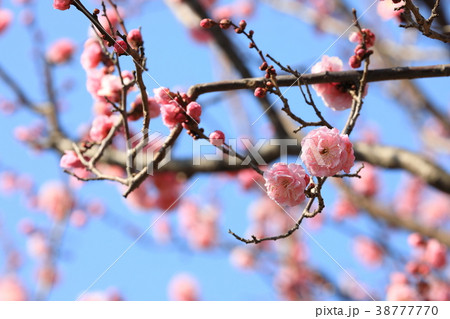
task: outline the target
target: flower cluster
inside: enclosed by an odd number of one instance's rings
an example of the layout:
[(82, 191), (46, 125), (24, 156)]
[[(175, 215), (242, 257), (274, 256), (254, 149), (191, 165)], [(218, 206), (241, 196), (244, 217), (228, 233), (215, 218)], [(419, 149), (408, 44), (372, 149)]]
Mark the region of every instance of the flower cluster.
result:
[[(310, 173), (314, 176), (321, 177), (332, 176), (342, 170), (349, 173), (355, 159), (352, 144), (349, 140), (347, 135), (341, 135), (336, 128), (330, 129), (326, 127), (320, 127), (309, 132), (301, 142), (302, 150), (301, 159)], [(264, 172), (265, 186), (269, 197), (281, 205), (286, 206), (294, 206), (299, 204), (305, 200), (305, 190), (311, 179), (305, 172), (303, 168), (297, 164), (276, 163), (270, 168)], [(368, 192), (372, 192), (371, 188)]]
[(362, 29), (361, 32), (353, 32), (349, 38), (350, 42), (359, 43), (354, 50), (354, 55), (349, 58), (349, 63), (350, 67), (355, 68), (359, 68), (362, 61), (373, 53), (373, 51), (367, 49), (374, 45), (375, 41), (375, 36), (371, 30), (367, 29)]
[(190, 124), (198, 125), (202, 113), (202, 109), (201, 105), (194, 101), (191, 101), (189, 97), (185, 94), (178, 94), (170, 91), (168, 88), (161, 87), (154, 90), (154, 98), (157, 103), (161, 104), (161, 111), (163, 122), (167, 127), (172, 128), (179, 124), (182, 124), (188, 130)]

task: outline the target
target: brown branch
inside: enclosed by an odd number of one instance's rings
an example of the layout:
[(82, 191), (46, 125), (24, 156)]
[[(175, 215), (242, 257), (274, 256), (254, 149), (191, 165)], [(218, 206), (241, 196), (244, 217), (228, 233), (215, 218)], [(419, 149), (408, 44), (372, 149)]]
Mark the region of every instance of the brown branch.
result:
[[(450, 64), (414, 67), (399, 67), (369, 70), (367, 73), (367, 82), (376, 82), (392, 80), (400, 80), (426, 78), (439, 77), (446, 77), (450, 76)], [(300, 80), (305, 84), (312, 84), (338, 82), (358, 82), (361, 78), (363, 71), (353, 71), (326, 72), (303, 75), (300, 79), (291, 75), (283, 75), (277, 76), (278, 84), (281, 87), (296, 85)], [(208, 93), (244, 89), (254, 89), (263, 85), (267, 80), (262, 77), (257, 78), (247, 78), (236, 80), (213, 82), (195, 85), (190, 87), (187, 94), (193, 99), (197, 99), (200, 95)]]
[(172, 129), (169, 135), (166, 139), (164, 143), (151, 162), (147, 165), (133, 178), (129, 184), (127, 189), (123, 196), (126, 197), (134, 190), (137, 189), (148, 176), (148, 170), (150, 166), (155, 171), (158, 165), (164, 158), (168, 149), (172, 147), (183, 129), (180, 123), (174, 128)]
[[(405, 0), (405, 8), (410, 11), (413, 15), (415, 20), (410, 22), (406, 25), (400, 25), (406, 28), (413, 27), (420, 31), (423, 35), (429, 38), (434, 39), (441, 41), (445, 43), (450, 43), (450, 35), (442, 34), (431, 29), (432, 23), (435, 17), (437, 8), (436, 10), (433, 6), (431, 17), (429, 19), (425, 19), (421, 14), (419, 8), (413, 4), (411, 0)], [(437, 0), (436, 4), (439, 5), (439, 0)]]
[(0, 66), (0, 79), (2, 79), (5, 84), (10, 87), (10, 88), (14, 93), (17, 97), (20, 104), (36, 113), (43, 115), (45, 115), (45, 113), (44, 109), (37, 106), (36, 106), (26, 94), (25, 92), (13, 78)]
[(398, 213), (394, 212), (390, 209), (382, 206), (378, 204), (373, 200), (367, 197), (360, 195), (355, 192), (346, 184), (342, 180), (337, 184), (344, 192), (349, 200), (354, 204), (361, 208), (374, 218), (383, 220), (390, 225), (401, 228), (407, 229), (413, 232), (417, 232), (425, 236), (437, 239), (448, 247), (450, 247), (450, 233), (434, 228), (427, 227), (417, 222), (410, 218), (404, 218), (399, 216)]

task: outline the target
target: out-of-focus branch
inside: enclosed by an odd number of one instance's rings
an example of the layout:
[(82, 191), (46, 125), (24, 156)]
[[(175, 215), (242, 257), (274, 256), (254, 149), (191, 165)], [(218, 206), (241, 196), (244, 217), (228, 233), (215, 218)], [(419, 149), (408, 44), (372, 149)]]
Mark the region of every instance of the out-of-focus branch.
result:
[(450, 233), (439, 230), (439, 229), (427, 227), (422, 224), (418, 223), (412, 219), (400, 217), (400, 216), (389, 208), (383, 207), (370, 198), (357, 194), (345, 183), (341, 180), (338, 180), (338, 185), (344, 192), (350, 201), (365, 211), (374, 218), (383, 220), (387, 223), (393, 226), (410, 230), (410, 231), (419, 233), (425, 236), (435, 238), (448, 247), (450, 247)]
[(412, 0), (405, 0), (405, 9), (410, 11), (414, 17), (415, 21), (410, 21), (405, 25), (400, 25), (406, 28), (411, 27), (415, 28), (421, 32), (424, 36), (441, 41), (445, 43), (450, 43), (450, 35), (444, 34), (434, 31), (431, 27), (434, 20), (437, 16), (437, 8), (439, 5), (440, 1), (436, 0), (435, 4), (433, 7), (431, 15), (428, 19), (424, 18), (420, 12), (419, 8), (413, 4)]
[(20, 104), (36, 113), (43, 115), (45, 115), (45, 111), (41, 108), (35, 105), (18, 84), (0, 65), (0, 79), (2, 79), (5, 84), (12, 90), (17, 97)]

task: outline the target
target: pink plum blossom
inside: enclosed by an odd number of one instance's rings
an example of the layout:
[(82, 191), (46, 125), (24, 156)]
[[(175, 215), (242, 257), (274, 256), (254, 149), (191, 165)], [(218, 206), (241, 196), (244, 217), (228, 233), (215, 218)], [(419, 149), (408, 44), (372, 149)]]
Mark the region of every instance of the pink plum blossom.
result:
[(41, 259), (41, 260), (45, 259), (49, 256), (51, 249), (46, 238), (42, 232), (36, 231), (34, 232), (33, 232), (28, 236), (26, 245), (28, 254), (32, 257), (37, 259)]
[(200, 27), (194, 27), (189, 29), (189, 33), (193, 40), (194, 40), (199, 43), (204, 43), (208, 42), (213, 39), (211, 34), (207, 31)]
[(128, 46), (126, 42), (122, 40), (118, 40), (114, 45), (114, 50), (118, 55), (122, 55), (125, 54), (128, 49)]
[(237, 173), (237, 178), (241, 186), (244, 190), (248, 190), (252, 188), (258, 189), (260, 190), (264, 189), (265, 180), (264, 180), (263, 176), (250, 167), (249, 169), (245, 169), (239, 170), (238, 175)]
[(180, 231), (181, 233), (186, 234), (193, 228), (197, 220), (197, 216), (199, 211), (199, 209), (198, 205), (194, 202), (190, 200), (183, 200), (178, 209), (178, 216)]
[(58, 181), (50, 181), (43, 185), (40, 189), (38, 195), (38, 207), (42, 210), (46, 212), (50, 217), (56, 221), (62, 221), (73, 207), (75, 203), (75, 201), (70, 191), (66, 185)]
[(391, 0), (381, 0), (380, 2), (379, 0), (377, 7), (377, 11), (380, 17), (384, 20), (388, 20), (394, 18), (399, 18), (404, 9), (399, 10), (395, 10), (398, 8), (404, 5), (404, 1), (401, 1), (397, 3), (395, 3)]
[(327, 176), (332, 176), (342, 170), (349, 173), (355, 159), (352, 144), (349, 140), (347, 135), (340, 135), (338, 130), (336, 128), (330, 129), (326, 127), (321, 127), (311, 131), (305, 136), (301, 142), (302, 150), (301, 158), (311, 175), (322, 177)]
[(182, 273), (173, 277), (170, 282), (168, 286), (168, 293), (170, 300), (177, 301), (194, 301), (199, 300), (199, 286), (197, 280), (189, 274)]
[(103, 100), (98, 100), (94, 102), (93, 109), (93, 114), (96, 115), (104, 115), (108, 116), (112, 115), (112, 109), (111, 104)]
[(102, 78), (103, 78), (105, 74), (103, 69), (87, 69), (86, 76), (87, 74), (86, 87), (87, 91), (90, 93), (95, 100), (100, 100), (106, 103), (106, 100), (102, 97), (98, 96), (97, 92), (100, 90)]
[(53, 3), (54, 10), (55, 9), (62, 10), (66, 10), (70, 8), (71, 2), (71, 0), (54, 0)]
[(110, 74), (106, 74), (101, 78), (99, 91), (98, 89), (97, 94), (99, 96), (108, 98), (110, 101), (115, 102), (119, 102), (121, 97), (122, 85), (121, 81), (119, 76)]
[(418, 233), (413, 233), (409, 235), (407, 240), (409, 245), (412, 247), (417, 248), (423, 247), (425, 245), (425, 241), (423, 237)]
[[(131, 108), (128, 117), (129, 120), (134, 121), (140, 119), (143, 115), (143, 105), (142, 98), (141, 94), (137, 94), (135, 101), (131, 103)], [(158, 117), (161, 113), (161, 106), (157, 103), (155, 98), (149, 97), (148, 98), (148, 108), (147, 112), (148, 112), (150, 118), (154, 118)]]
[(142, 211), (147, 211), (155, 207), (155, 198), (151, 197), (147, 188), (148, 183), (144, 182), (136, 189), (127, 196), (126, 201), (131, 207), (137, 210)]
[(355, 238), (354, 245), (354, 252), (358, 259), (366, 265), (371, 267), (378, 266), (382, 263), (383, 258), (384, 254), (383, 249), (375, 242), (369, 238), (360, 236)]
[[(321, 97), (324, 102), (324, 104), (334, 110), (344, 110), (350, 108), (352, 103), (352, 98), (350, 94), (338, 83), (321, 83), (312, 85), (313, 89), (316, 91), (317, 95)], [(320, 62), (316, 63), (311, 69), (311, 73), (318, 73), (330, 71), (342, 71), (343, 67), (343, 62), (337, 57), (329, 57), (325, 55)]]
[(123, 299), (120, 293), (117, 289), (113, 288), (110, 288), (105, 291), (98, 291), (88, 292), (82, 295), (80, 299), (78, 300), (83, 301), (119, 301), (123, 300)]
[(3, 193), (8, 194), (10, 194), (17, 189), (17, 175), (13, 172), (9, 171), (5, 171), (0, 174), (0, 189)]
[(216, 243), (217, 239), (217, 232), (216, 217), (213, 210), (213, 212), (203, 212), (197, 215), (196, 221), (193, 226), (187, 234), (187, 239), (192, 249), (199, 250), (205, 250), (212, 247)]
[(421, 299), (417, 291), (414, 287), (409, 284), (403, 284), (395, 283), (390, 285), (389, 285), (387, 289), (386, 300), (389, 301), (416, 301)]
[(442, 193), (438, 193), (431, 196), (421, 204), (418, 210), (419, 211), (421, 220), (427, 225), (437, 227), (444, 223), (450, 219), (450, 197)]
[(445, 266), (447, 262), (447, 257), (446, 255), (447, 251), (445, 245), (441, 244), (440, 242), (433, 238), (428, 241), (426, 248), (424, 257), (427, 262), (433, 267), (439, 269)]
[(358, 32), (353, 32), (349, 37), (349, 41), (352, 42), (362, 44), (364, 39), (363, 34), (361, 33), (364, 33), (366, 35), (365, 44), (367, 48), (369, 48), (373, 46), (375, 42), (376, 38), (375, 34), (369, 29), (362, 29), (362, 32), (356, 31)]
[(450, 299), (450, 284), (444, 281), (437, 280), (433, 280), (430, 284), (427, 293), (428, 298), (427, 299), (431, 301), (449, 301)]
[(38, 282), (46, 287), (51, 287), (55, 285), (58, 281), (58, 274), (54, 266), (48, 265), (43, 265), (37, 269), (36, 275), (37, 279)]
[(25, 218), (24, 218), (20, 220), (18, 224), (18, 228), (19, 232), (25, 235), (30, 235), (35, 231), (35, 227), (34, 223), (31, 219)]
[(27, 300), (27, 293), (23, 285), (18, 278), (12, 275), (8, 275), (10, 276), (0, 277), (0, 301), (23, 301)]
[(154, 97), (157, 103), (162, 104), (169, 104), (173, 99), (175, 95), (167, 88), (163, 87), (161, 87), (153, 90), (154, 94)]
[(134, 30), (130, 30), (127, 36), (127, 40), (131, 47), (135, 49), (136, 49), (143, 44), (143, 40), (141, 32), (139, 29), (132, 29)]
[(70, 223), (74, 226), (79, 228), (84, 226), (87, 222), (87, 215), (83, 210), (77, 209), (73, 211), (70, 217)]
[(289, 206), (294, 206), (298, 205), (305, 200), (305, 194), (304, 192), (306, 187), (309, 183), (310, 179), (301, 166), (296, 164), (276, 163), (273, 166), (264, 172), (265, 186), (266, 187), (268, 196), (279, 204)]
[(218, 147), (223, 145), (224, 144), (225, 136), (223, 132), (218, 130), (216, 130), (209, 135), (209, 140), (211, 144)]
[(395, 204), (396, 208), (398, 214), (405, 217), (412, 217), (416, 212), (420, 202), (425, 185), (423, 181), (416, 177), (410, 177), (405, 180), (400, 188), (401, 190), (396, 196)]
[(114, 115), (111, 116), (101, 115), (95, 118), (92, 124), (92, 127), (90, 131), (90, 137), (93, 141), (97, 142), (101, 142), (109, 133), (111, 129), (115, 124), (118, 120), (118, 117)]
[(347, 198), (342, 196), (338, 198), (338, 199), (334, 206), (334, 211), (333, 218), (334, 218), (338, 221), (340, 221), (348, 217), (352, 217), (357, 216), (358, 212), (358, 208)]
[[(181, 123), (185, 122), (187, 118), (181, 106), (175, 101), (170, 101), (169, 103), (161, 105), (161, 113), (163, 122), (167, 127), (172, 128)], [(158, 102), (158, 100), (155, 95), (155, 98)]]
[(375, 195), (378, 191), (379, 187), (379, 181), (377, 176), (375, 167), (372, 165), (364, 162), (364, 167), (359, 174), (362, 178), (355, 178), (351, 180), (354, 190), (362, 195), (370, 197)]
[(6, 30), (10, 24), (13, 18), (13, 15), (11, 11), (6, 9), (0, 9), (0, 34)]
[(60, 163), (60, 167), (67, 169), (77, 168), (81, 168), (84, 167), (84, 166), (78, 156), (75, 152), (76, 151), (72, 151), (68, 150), (70, 151), (65, 151), (65, 153), (61, 158)]
[(68, 39), (60, 39), (51, 45), (46, 54), (47, 59), (50, 63), (57, 64), (62, 64), (70, 60), (75, 50), (75, 45), (72, 40)]
[(172, 231), (171, 226), (169, 222), (166, 218), (160, 218), (162, 219), (158, 219), (152, 228), (153, 232), (153, 235), (156, 241), (161, 244), (166, 244), (170, 242), (172, 238)]
[(84, 69), (89, 70), (87, 69), (92, 69), (98, 66), (101, 61), (102, 61), (103, 55), (102, 49), (99, 42), (95, 39), (91, 38), (86, 41), (84, 45), (84, 49), (81, 55), (81, 65), (82, 65)]
[(200, 121), (200, 117), (202, 113), (202, 109), (201, 105), (196, 102), (191, 102), (187, 105), (186, 110), (186, 112), (188, 116), (192, 118), (196, 123), (199, 123)]
[(255, 261), (255, 257), (251, 251), (249, 249), (241, 247), (235, 247), (231, 252), (230, 258), (232, 265), (240, 269), (250, 269), (254, 267)]

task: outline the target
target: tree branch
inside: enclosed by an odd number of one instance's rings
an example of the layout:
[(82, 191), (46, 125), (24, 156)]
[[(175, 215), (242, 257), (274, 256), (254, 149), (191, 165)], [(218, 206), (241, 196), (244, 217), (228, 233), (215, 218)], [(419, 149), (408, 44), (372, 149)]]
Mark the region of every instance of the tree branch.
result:
[[(401, 80), (438, 77), (446, 77), (450, 76), (450, 64), (414, 67), (399, 67), (369, 70), (367, 73), (367, 82), (376, 82), (392, 80)], [(187, 94), (193, 99), (197, 99), (199, 95), (213, 92), (228, 91), (242, 89), (254, 89), (263, 85), (266, 79), (262, 77), (257, 78), (246, 78), (238, 80), (234, 80), (214, 82), (199, 84), (190, 87)], [(305, 84), (312, 84), (338, 82), (353, 82), (357, 83), (361, 79), (363, 71), (341, 71), (339, 72), (326, 72), (302, 75), (301, 81)], [(293, 85), (297, 85), (300, 79), (292, 75), (279, 75), (277, 78), (279, 86), (288, 87)]]
[(450, 248), (450, 233), (445, 232), (435, 228), (430, 228), (418, 223), (412, 219), (400, 217), (397, 213), (388, 208), (379, 205), (373, 200), (367, 197), (358, 194), (351, 189), (347, 184), (340, 180), (337, 184), (344, 192), (349, 200), (354, 204), (366, 211), (368, 214), (377, 219), (381, 219), (393, 226), (410, 230), (410, 231), (419, 233), (427, 237), (435, 238), (436, 239)]

